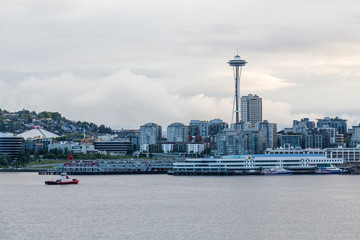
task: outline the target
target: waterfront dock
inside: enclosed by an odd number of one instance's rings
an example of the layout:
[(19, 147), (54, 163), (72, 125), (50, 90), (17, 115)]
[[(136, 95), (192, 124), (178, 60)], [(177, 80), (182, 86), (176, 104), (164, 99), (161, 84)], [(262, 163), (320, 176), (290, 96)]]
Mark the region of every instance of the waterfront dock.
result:
[[(119, 175), (138, 174), (167, 174), (167, 171), (115, 171), (99, 172), (101, 171), (96, 172), (76, 171), (70, 171), (66, 173), (70, 175)], [(53, 169), (49, 170), (42, 170), (38, 171), (38, 174), (41, 175), (60, 175), (62, 171), (56, 170), (51, 170)]]

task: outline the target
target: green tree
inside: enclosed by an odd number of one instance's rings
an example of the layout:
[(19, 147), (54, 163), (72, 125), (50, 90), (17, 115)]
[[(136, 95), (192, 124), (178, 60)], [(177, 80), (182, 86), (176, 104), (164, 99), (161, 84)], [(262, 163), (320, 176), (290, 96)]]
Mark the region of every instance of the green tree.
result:
[(61, 120), (62, 118), (61, 114), (57, 112), (52, 112), (51, 114), (51, 118), (54, 120)]
[(34, 156), (34, 161), (39, 161), (40, 160), (40, 156), (39, 152), (36, 152)]
[(51, 117), (51, 113), (49, 112), (44, 111), (38, 114), (38, 118), (50, 118)]
[(0, 165), (1, 167), (6, 166), (8, 166), (10, 162), (11, 161), (9, 156), (5, 154), (1, 155), (0, 156)]
[(23, 167), (30, 162), (30, 152), (28, 151), (25, 152), (21, 150), (22, 151), (19, 151), (18, 157), (16, 161), (17, 164), (15, 164)]
[(111, 134), (113, 132), (111, 128), (105, 127), (103, 124), (99, 126), (99, 133), (107, 133)]

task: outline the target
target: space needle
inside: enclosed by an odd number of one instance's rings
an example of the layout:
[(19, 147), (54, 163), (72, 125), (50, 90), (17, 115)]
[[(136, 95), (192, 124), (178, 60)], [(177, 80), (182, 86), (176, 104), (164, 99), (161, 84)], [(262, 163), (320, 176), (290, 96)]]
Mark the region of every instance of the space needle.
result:
[(233, 106), (232, 120), (233, 122), (234, 114), (235, 112), (236, 120), (235, 124), (238, 124), (239, 122), (239, 116), (240, 108), (239, 104), (240, 90), (240, 79), (243, 65), (244, 67), (247, 62), (246, 61), (241, 59), (239, 55), (237, 54), (234, 58), (228, 62), (229, 65), (233, 67), (234, 78), (235, 82), (235, 92)]

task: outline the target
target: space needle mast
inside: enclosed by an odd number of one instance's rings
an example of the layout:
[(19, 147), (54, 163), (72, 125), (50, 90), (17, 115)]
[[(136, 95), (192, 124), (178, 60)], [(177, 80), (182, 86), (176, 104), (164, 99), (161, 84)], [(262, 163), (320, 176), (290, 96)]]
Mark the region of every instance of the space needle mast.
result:
[(239, 116), (240, 108), (239, 104), (240, 90), (240, 80), (242, 68), (247, 62), (246, 61), (241, 59), (239, 55), (237, 54), (234, 58), (228, 62), (229, 65), (233, 67), (234, 78), (235, 82), (235, 92), (233, 105), (232, 122), (233, 120), (233, 116), (235, 112), (236, 120), (235, 124), (239, 123)]

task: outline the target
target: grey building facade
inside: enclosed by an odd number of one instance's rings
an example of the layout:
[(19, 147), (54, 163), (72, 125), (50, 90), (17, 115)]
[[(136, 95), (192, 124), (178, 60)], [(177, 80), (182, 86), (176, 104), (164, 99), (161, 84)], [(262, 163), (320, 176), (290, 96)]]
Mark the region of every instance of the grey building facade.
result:
[(140, 127), (140, 145), (147, 144), (155, 144), (161, 140), (162, 133), (162, 129), (160, 125), (153, 123), (148, 123)]
[(167, 127), (167, 142), (184, 142), (188, 141), (188, 126), (178, 122), (174, 123), (173, 123)]

